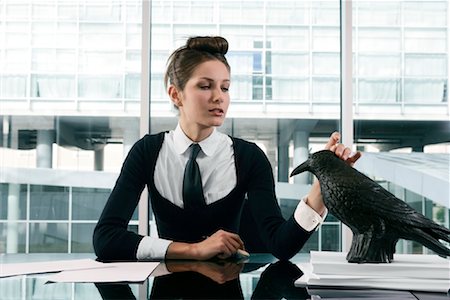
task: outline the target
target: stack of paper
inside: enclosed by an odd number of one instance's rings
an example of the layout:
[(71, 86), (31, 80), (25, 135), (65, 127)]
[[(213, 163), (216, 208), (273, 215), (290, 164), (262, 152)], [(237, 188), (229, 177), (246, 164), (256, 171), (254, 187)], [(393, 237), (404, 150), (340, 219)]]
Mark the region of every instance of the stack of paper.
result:
[(60, 272), (55, 274), (50, 274), (47, 278), (49, 282), (144, 282), (159, 264), (158, 262), (129, 262), (103, 263), (95, 261), (91, 259), (81, 259), (79, 260), (49, 261), (39, 262), (0, 264), (0, 278), (21, 275), (38, 274)]
[(400, 290), (440, 292), (447, 292), (450, 288), (450, 260), (434, 255), (420, 255), (396, 254), (392, 263), (372, 264), (374, 263), (362, 264), (347, 263), (346, 258), (346, 253), (338, 252), (311, 252), (311, 259), (309, 264), (300, 264), (299, 266), (305, 274), (295, 282), (297, 286), (331, 286), (365, 288), (376, 288)]
[(48, 282), (93, 282), (97, 283), (104, 282), (102, 283), (121, 282), (141, 282), (145, 281), (159, 264), (158, 262), (121, 262), (117, 263), (107, 263), (103, 264), (103, 268), (99, 268), (83, 270), (68, 270), (55, 274), (53, 274), (47, 277)]

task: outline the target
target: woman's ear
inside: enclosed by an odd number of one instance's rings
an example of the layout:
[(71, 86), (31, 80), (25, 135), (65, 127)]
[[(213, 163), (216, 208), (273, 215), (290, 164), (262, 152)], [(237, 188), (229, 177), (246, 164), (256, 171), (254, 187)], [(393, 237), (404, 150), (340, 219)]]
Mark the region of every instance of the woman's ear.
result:
[(173, 104), (177, 107), (178, 107), (182, 106), (181, 95), (181, 94), (176, 87), (172, 84), (171, 84), (168, 89), (168, 94)]

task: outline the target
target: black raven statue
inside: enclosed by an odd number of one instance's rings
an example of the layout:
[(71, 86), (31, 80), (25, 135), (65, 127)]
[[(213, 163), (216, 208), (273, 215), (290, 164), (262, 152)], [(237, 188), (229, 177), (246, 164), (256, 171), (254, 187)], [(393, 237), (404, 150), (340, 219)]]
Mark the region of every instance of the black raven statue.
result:
[(443, 257), (450, 256), (450, 249), (443, 244), (439, 240), (450, 242), (450, 230), (434, 222), (415, 210), (405, 202), (397, 198), (377, 183), (355, 169), (338, 157), (332, 152), (328, 150), (322, 150), (311, 155), (309, 159), (293, 170), (291, 176), (307, 171), (311, 172), (318, 178), (324, 203), (330, 212), (353, 231), (353, 237), (351, 247), (346, 258), (349, 263), (386, 263), (392, 261), (396, 243), (400, 239), (415, 240)]

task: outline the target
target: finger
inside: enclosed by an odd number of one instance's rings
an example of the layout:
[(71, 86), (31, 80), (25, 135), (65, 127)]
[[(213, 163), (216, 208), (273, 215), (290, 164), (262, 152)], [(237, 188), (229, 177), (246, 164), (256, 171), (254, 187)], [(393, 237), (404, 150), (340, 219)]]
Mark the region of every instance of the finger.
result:
[(344, 145), (340, 144), (340, 145), (336, 151), (336, 154), (340, 159), (345, 160), (349, 157), (351, 152), (350, 148), (345, 147)]
[(326, 145), (325, 144), (325, 149), (330, 150), (331, 150), (330, 148), (334, 145), (338, 144), (337, 143), (340, 139), (340, 133), (336, 131), (331, 134), (329, 139)]
[(238, 234), (233, 233), (229, 233), (229, 235), (230, 239), (234, 241), (236, 244), (237, 242), (237, 248), (242, 248), (244, 247), (244, 243)]
[(362, 156), (361, 152), (357, 151), (354, 155), (350, 156), (349, 157), (346, 161), (352, 165)]

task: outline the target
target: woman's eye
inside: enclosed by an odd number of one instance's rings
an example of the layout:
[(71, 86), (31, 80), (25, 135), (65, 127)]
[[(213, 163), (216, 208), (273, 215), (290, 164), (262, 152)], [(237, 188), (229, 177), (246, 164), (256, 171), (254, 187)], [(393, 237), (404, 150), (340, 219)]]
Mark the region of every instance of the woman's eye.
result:
[(200, 88), (206, 90), (207, 88), (208, 90), (210, 86), (206, 85), (202, 86), (200, 86)]
[(222, 90), (224, 92), (228, 92), (229, 88), (225, 87), (223, 87)]

